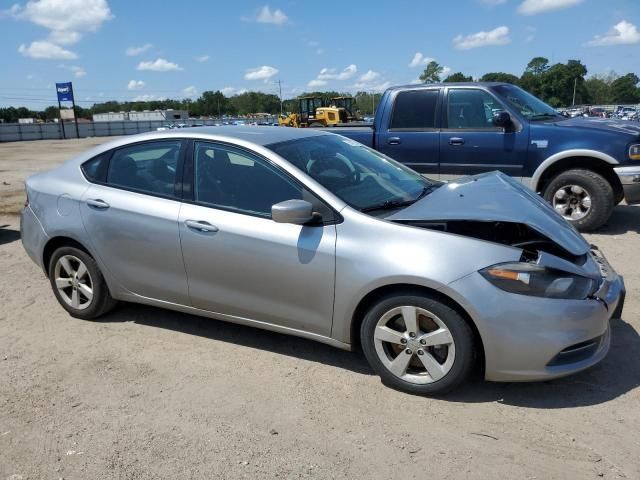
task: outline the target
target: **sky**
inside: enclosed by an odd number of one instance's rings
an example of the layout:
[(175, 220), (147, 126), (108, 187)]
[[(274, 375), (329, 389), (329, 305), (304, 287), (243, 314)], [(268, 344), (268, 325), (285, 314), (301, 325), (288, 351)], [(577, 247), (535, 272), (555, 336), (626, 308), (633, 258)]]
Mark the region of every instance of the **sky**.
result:
[(484, 0), (366, 1), (250, 0), (156, 0), (152, 2), (125, 0), (54, 0), (0, 1), (0, 56), (3, 68), (0, 77), (0, 107), (12, 105), (41, 109), (56, 102), (54, 82), (73, 81), (77, 104), (85, 107), (107, 100), (144, 100), (168, 98), (197, 98), (204, 90), (220, 90), (227, 95), (253, 90), (277, 94), (280, 80), (285, 99), (310, 90), (383, 91), (387, 86), (415, 82), (426, 64), (433, 58), (446, 68), (444, 73), (460, 71), (475, 78), (495, 70), (520, 75), (533, 56), (546, 56), (552, 63), (578, 59), (588, 66), (589, 74), (640, 72), (640, 0)]

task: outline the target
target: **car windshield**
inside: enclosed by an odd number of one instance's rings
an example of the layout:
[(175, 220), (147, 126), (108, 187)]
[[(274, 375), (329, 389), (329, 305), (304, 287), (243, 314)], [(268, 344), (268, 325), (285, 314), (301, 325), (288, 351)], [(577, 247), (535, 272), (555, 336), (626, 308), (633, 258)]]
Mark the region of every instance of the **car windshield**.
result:
[(428, 179), (393, 160), (355, 141), (336, 135), (330, 134), (310, 137), (268, 145), (267, 147), (307, 174), (349, 205), (362, 211), (389, 210), (409, 205), (428, 193), (439, 184)]
[(492, 87), (492, 90), (523, 116), (531, 120), (541, 120), (558, 117), (560, 116), (553, 108), (534, 96), (522, 89), (513, 85), (499, 85)]

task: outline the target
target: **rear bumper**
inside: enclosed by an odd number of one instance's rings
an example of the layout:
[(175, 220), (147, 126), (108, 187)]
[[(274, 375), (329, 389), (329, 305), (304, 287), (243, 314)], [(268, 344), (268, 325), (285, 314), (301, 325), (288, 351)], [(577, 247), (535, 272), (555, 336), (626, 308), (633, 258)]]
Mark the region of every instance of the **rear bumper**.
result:
[(621, 182), (624, 192), (625, 200), (628, 204), (635, 204), (640, 203), (640, 166), (626, 166), (624, 167), (620, 167), (614, 168), (614, 170)]
[(33, 261), (44, 270), (42, 254), (45, 246), (49, 238), (37, 217), (29, 205), (23, 209), (21, 216), (20, 228), (21, 236), (21, 240), (26, 252)]

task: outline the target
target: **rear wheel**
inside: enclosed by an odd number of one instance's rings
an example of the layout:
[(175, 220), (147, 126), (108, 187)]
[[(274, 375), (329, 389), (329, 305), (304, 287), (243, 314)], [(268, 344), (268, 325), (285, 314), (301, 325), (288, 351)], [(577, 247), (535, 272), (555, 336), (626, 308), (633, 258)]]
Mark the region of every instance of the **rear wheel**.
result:
[(49, 278), (55, 296), (62, 307), (75, 317), (85, 319), (95, 319), (108, 312), (116, 305), (116, 301), (112, 298), (98, 266), (93, 258), (84, 251), (74, 247), (61, 247), (55, 251), (51, 257), (49, 268)]
[(576, 169), (563, 172), (554, 177), (547, 185), (543, 193), (545, 199), (552, 204), (555, 210), (580, 231), (588, 231), (598, 228), (607, 221), (615, 204), (613, 188), (606, 179), (597, 173), (589, 170)]
[(457, 311), (441, 301), (425, 296), (406, 295), (386, 297), (370, 309), (366, 315), (361, 327), (361, 342), (364, 353), (371, 366), (380, 376), (384, 383), (394, 388), (410, 393), (429, 395), (437, 395), (446, 393), (464, 381), (471, 371), (474, 355), (473, 335), (469, 326)]

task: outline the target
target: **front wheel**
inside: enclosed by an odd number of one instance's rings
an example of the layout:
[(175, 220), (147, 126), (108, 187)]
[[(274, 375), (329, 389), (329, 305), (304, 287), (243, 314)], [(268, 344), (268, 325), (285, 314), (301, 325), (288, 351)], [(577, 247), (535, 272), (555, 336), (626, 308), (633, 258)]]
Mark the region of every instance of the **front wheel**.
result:
[(589, 170), (575, 169), (560, 173), (551, 180), (544, 190), (543, 195), (546, 200), (551, 203), (555, 210), (580, 231), (591, 231), (603, 225), (608, 219), (615, 204), (613, 188), (606, 179), (597, 173)]
[(439, 395), (448, 392), (466, 379), (471, 371), (475, 352), (472, 330), (459, 313), (448, 305), (434, 298), (420, 295), (403, 295), (384, 298), (371, 308), (364, 318), (361, 328), (361, 342), (364, 353), (369, 363), (385, 384), (402, 391), (410, 393), (428, 395)]

